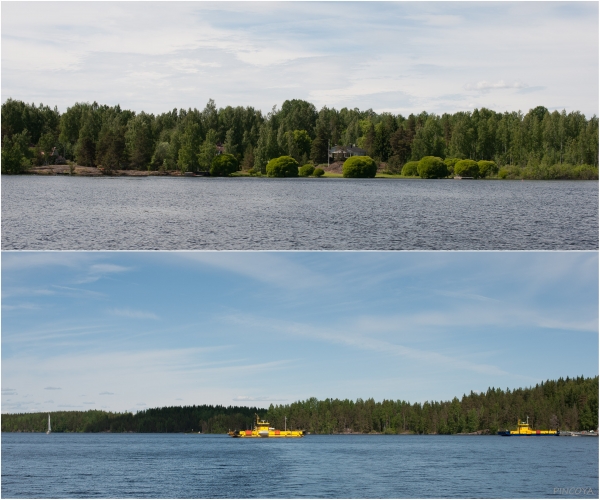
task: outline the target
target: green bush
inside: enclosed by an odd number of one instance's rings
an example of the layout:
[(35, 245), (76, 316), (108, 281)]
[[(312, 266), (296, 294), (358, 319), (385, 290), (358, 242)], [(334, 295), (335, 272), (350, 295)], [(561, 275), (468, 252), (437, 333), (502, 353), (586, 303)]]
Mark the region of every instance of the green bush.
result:
[(460, 158), (446, 158), (444, 161), (448, 169), (449, 175), (455, 174), (454, 173), (454, 167), (457, 162), (461, 160)]
[(298, 163), (295, 159), (290, 156), (281, 156), (281, 157), (273, 159), (268, 162), (266, 166), (266, 172), (268, 177), (298, 177)]
[(462, 177), (468, 177), (479, 178), (479, 166), (476, 161), (470, 160), (461, 160), (455, 164), (454, 169), (454, 175)]
[(213, 157), (212, 164), (210, 170), (210, 176), (227, 176), (237, 171), (239, 164), (237, 160), (234, 155), (230, 154), (223, 154)]
[(299, 168), (298, 173), (299, 176), (305, 177), (313, 175), (313, 174), (315, 170), (314, 166), (311, 164), (307, 164)]
[(316, 168), (313, 173), (314, 176), (316, 177), (320, 177), (324, 175), (325, 171), (321, 168)]
[(426, 156), (421, 159), (418, 163), (418, 172), (420, 177), (425, 178), (445, 178), (448, 174), (448, 169), (446, 165), (442, 159), (438, 157), (430, 156)]
[(529, 166), (525, 167), (521, 167), (514, 165), (505, 165), (498, 170), (498, 179), (516, 179), (539, 180), (598, 180), (598, 167), (584, 164), (580, 165), (574, 165), (566, 163), (561, 164)]
[(344, 163), (342, 169), (343, 177), (350, 178), (371, 178), (375, 177), (377, 170), (377, 166), (374, 160), (368, 156), (354, 156), (347, 159)]
[(479, 177), (484, 178), (498, 173), (498, 168), (495, 162), (491, 161), (481, 160), (478, 162), (479, 172)]
[(547, 165), (528, 166), (520, 170), (520, 177), (524, 179), (539, 180), (557, 180), (561, 179), (568, 180), (585, 180), (598, 179), (598, 167), (594, 167), (590, 165), (575, 165), (564, 163), (561, 164)]
[(510, 165), (506, 165), (499, 169), (498, 176), (499, 179), (515, 179), (520, 178), (521, 174), (521, 169), (517, 166)]
[(571, 179), (589, 180), (599, 180), (599, 168), (591, 165), (582, 164), (573, 168)]
[(403, 167), (401, 173), (402, 175), (407, 177), (412, 176), (417, 176), (419, 175), (418, 170), (418, 163), (420, 162), (414, 161), (408, 161)]

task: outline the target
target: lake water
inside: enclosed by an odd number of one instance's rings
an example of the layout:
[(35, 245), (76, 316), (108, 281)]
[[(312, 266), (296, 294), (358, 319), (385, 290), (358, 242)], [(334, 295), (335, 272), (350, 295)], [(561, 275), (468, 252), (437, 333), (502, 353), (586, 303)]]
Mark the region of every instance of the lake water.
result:
[(291, 440), (254, 440), (232, 439), (225, 435), (145, 434), (3, 434), (1, 456), (2, 498), (27, 497), (143, 497), (189, 498), (193, 497), (262, 498), (374, 498), (465, 497), (512, 498), (579, 497), (598, 498), (598, 439), (590, 438), (467, 436), (368, 436), (364, 435), (314, 436)]
[(151, 249), (228, 249), (319, 250), (498, 249), (598, 249), (598, 181), (482, 181), (371, 179), (164, 178), (107, 178), (2, 176), (2, 249), (73, 249), (90, 250)]

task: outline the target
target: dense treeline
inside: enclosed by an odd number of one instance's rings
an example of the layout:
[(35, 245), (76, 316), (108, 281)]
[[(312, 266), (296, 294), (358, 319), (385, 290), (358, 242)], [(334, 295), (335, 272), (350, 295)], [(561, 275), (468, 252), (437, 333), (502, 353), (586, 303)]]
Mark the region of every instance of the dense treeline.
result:
[(355, 401), (331, 399), (320, 401), (314, 398), (289, 405), (270, 406), (267, 417), (277, 426), (283, 425), (283, 417), (287, 416), (288, 425), (305, 429), (314, 433), (370, 432), (397, 433), (406, 432), (424, 434), (430, 433), (449, 434), (488, 431), (494, 434), (498, 429), (515, 428), (518, 419), (525, 420), (529, 415), (529, 422), (537, 428), (571, 430), (594, 429), (598, 428), (598, 378), (568, 378), (555, 381), (547, 381), (530, 388), (504, 391), (500, 389), (490, 388), (485, 393), (464, 395), (461, 400), (457, 398), (444, 402), (426, 402), (422, 404), (388, 400), (378, 403), (372, 399)]
[[(172, 407), (148, 410), (137, 413), (110, 413), (96, 410), (84, 412), (51, 412), (54, 432), (187, 432), (194, 430), (209, 433), (223, 433), (230, 429), (250, 429), (256, 412), (274, 426), (283, 429), (286, 416), (288, 428), (301, 428), (313, 433), (333, 433), (356, 432), (439, 434), (470, 433), (480, 431), (494, 433), (499, 429), (515, 428), (517, 420), (529, 418), (529, 422), (537, 429), (588, 430), (598, 428), (599, 378), (571, 378), (547, 381), (525, 389), (505, 390), (491, 388), (480, 394), (472, 393), (451, 401), (416, 403), (387, 400), (376, 402), (372, 399), (354, 401), (333, 399), (320, 401), (314, 398), (285, 405), (270, 406), (268, 410), (242, 407), (202, 406)], [(2, 432), (42, 432), (46, 430), (47, 413), (2, 414)]]
[[(263, 413), (267, 410), (255, 408), (231, 406), (227, 407), (206, 405), (199, 406), (168, 407), (144, 410), (134, 414), (129, 412), (117, 413), (96, 410), (82, 411), (66, 411), (50, 412), (52, 432), (188, 432), (223, 433), (235, 428), (247, 428), (253, 422), (255, 413)], [(23, 413), (21, 414), (3, 414), (1, 421), (2, 432), (45, 432), (47, 428), (47, 413)]]
[(378, 163), (383, 162), (390, 173), (400, 173), (407, 162), (429, 156), (445, 159), (493, 160), (500, 170), (493, 173), (501, 177), (552, 178), (598, 178), (598, 117), (587, 118), (580, 112), (550, 111), (540, 105), (525, 114), (518, 112), (498, 113), (485, 108), (439, 116), (425, 112), (407, 117), (368, 110), (323, 108), (318, 112), (312, 103), (301, 100), (289, 100), (265, 115), (251, 107), (232, 107), (218, 108), (211, 99), (204, 109), (180, 109), (156, 115), (92, 103), (77, 103), (62, 114), (55, 108), (8, 99), (2, 106), (2, 173), (20, 173), (30, 165), (71, 161), (83, 166), (101, 166), (106, 173), (116, 169), (134, 169), (190, 172), (209, 171), (218, 152), (233, 155), (237, 167), (255, 173), (265, 173), (268, 161), (279, 156), (292, 156), (301, 166), (310, 162), (315, 165), (327, 162), (328, 146), (356, 144)]

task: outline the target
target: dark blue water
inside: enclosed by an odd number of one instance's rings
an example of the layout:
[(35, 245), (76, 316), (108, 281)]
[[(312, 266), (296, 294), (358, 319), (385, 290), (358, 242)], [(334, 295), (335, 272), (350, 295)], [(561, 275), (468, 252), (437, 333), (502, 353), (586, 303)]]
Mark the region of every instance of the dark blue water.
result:
[(2, 497), (147, 497), (190, 498), (194, 497), (263, 498), (327, 497), (334, 498), (505, 497), (511, 498), (572, 497), (598, 497), (598, 439), (590, 438), (467, 436), (371, 436), (364, 435), (312, 436), (294, 440), (236, 440), (224, 435), (144, 434), (14, 434), (2, 433)]
[(106, 178), (2, 176), (2, 249), (107, 250), (139, 249), (178, 250), (210, 249), (335, 250), (479, 249), (550, 250), (599, 249), (598, 181), (475, 181), (378, 179), (362, 180), (355, 179), (175, 178)]

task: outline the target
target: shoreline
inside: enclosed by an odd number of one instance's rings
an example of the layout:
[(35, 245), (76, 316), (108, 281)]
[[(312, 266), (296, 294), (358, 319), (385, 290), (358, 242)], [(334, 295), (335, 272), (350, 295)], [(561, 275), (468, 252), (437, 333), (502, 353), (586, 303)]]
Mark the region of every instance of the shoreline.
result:
[[(26, 176), (63, 176), (86, 177), (103, 177), (107, 178), (124, 177), (171, 177), (175, 178), (190, 177), (212, 177), (203, 173), (198, 174), (189, 172), (183, 175), (177, 171), (166, 172), (142, 170), (116, 170), (109, 174), (104, 174), (102, 170), (96, 167), (88, 167), (76, 165), (50, 165), (46, 166), (31, 167), (27, 172), (15, 175)], [(538, 180), (555, 181), (598, 181), (598, 179), (548, 179), (508, 178), (488, 177), (481, 179), (458, 179), (451, 177), (434, 180), (475, 181), (534, 181)], [(415, 176), (404, 176), (400, 174), (391, 174), (378, 172), (374, 178), (383, 179), (430, 180)], [(245, 171), (239, 171), (227, 177), (232, 178), (240, 177), (245, 178), (271, 178), (264, 175), (253, 175)], [(344, 175), (332, 169), (319, 178), (332, 179), (342, 179)], [(286, 179), (318, 179), (318, 177), (311, 176), (307, 177), (297, 176), (299, 177), (286, 177)]]

